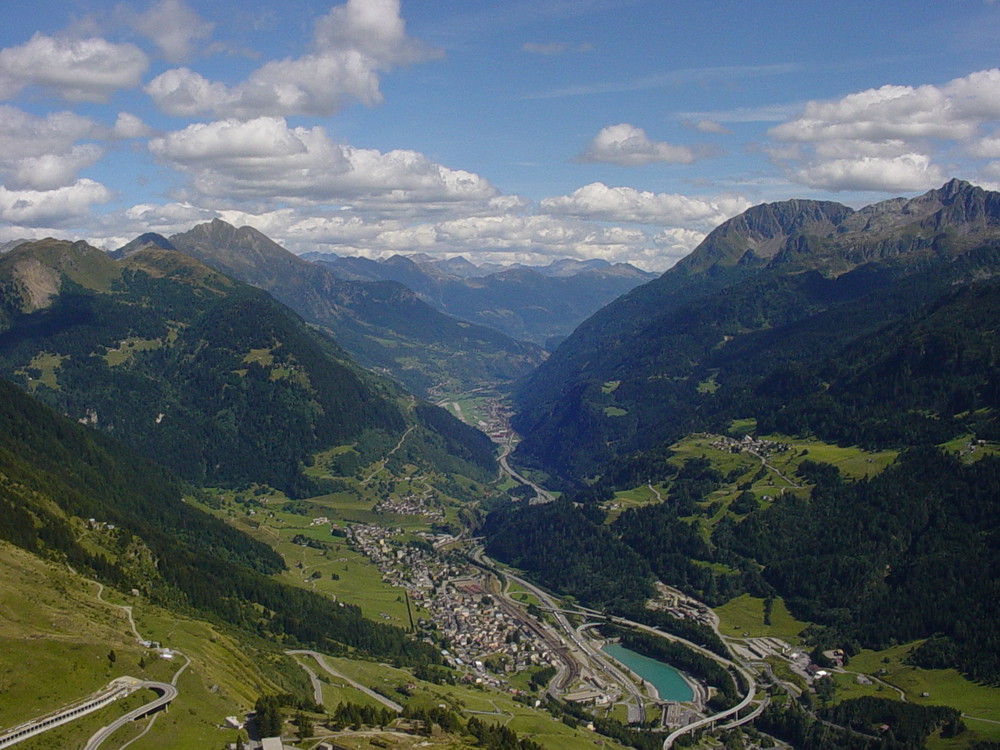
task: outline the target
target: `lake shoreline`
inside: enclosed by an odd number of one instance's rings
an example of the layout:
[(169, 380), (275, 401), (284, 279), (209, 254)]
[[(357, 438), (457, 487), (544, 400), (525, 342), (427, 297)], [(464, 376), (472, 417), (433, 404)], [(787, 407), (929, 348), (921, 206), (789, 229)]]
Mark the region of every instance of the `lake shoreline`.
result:
[(601, 650), (634, 675), (655, 694), (657, 700), (685, 703), (694, 703), (700, 692), (700, 686), (693, 682), (689, 676), (669, 664), (643, 655), (626, 648), (615, 642), (604, 644)]

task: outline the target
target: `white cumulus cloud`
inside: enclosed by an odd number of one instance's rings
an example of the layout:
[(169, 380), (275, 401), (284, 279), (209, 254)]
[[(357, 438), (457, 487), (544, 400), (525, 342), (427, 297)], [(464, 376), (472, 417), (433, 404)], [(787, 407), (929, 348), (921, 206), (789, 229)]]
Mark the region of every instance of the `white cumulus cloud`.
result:
[(224, 84), (210, 81), (199, 74), (187, 68), (178, 68), (166, 71), (155, 78), (144, 88), (146, 92), (164, 112), (176, 116), (194, 116), (217, 107), (232, 97)]
[(37, 33), (23, 45), (0, 50), (0, 98), (10, 98), (28, 86), (37, 86), (54, 92), (70, 101), (88, 101), (103, 102), (116, 90), (137, 87), (148, 64), (148, 59), (142, 51), (132, 44), (115, 44), (101, 38), (74, 39), (70, 38), (57, 38)]
[(931, 164), (929, 156), (921, 154), (906, 154), (891, 158), (864, 156), (859, 158), (825, 160), (793, 172), (795, 180), (811, 187), (834, 191), (849, 190), (860, 190), (905, 192), (928, 189), (939, 186), (947, 180), (948, 176), (940, 167)]
[(716, 120), (708, 118), (702, 118), (695, 121), (687, 120), (682, 121), (682, 124), (698, 132), (709, 134), (715, 134), (724, 135), (731, 134), (731, 131), (720, 122)]
[(112, 197), (111, 193), (101, 184), (88, 179), (80, 179), (70, 186), (61, 187), (53, 190), (11, 190), (0, 184), (0, 221), (27, 227), (48, 226), (63, 226), (87, 214), (93, 205), (110, 201)]
[[(217, 217), (237, 226), (250, 224), (293, 252), (318, 250), (375, 258), (400, 253), (424, 252), (440, 257), (460, 254), (479, 262), (544, 264), (558, 258), (602, 258), (611, 262), (630, 262), (652, 271), (663, 271), (689, 252), (706, 236), (704, 231), (670, 222), (709, 223), (748, 204), (742, 198), (700, 199), (669, 196), (673, 210), (658, 209), (655, 226), (638, 226), (632, 220), (638, 212), (633, 204), (632, 211), (563, 213), (549, 212), (516, 195), (498, 195), (449, 215), (412, 205), (410, 212), (373, 212), (366, 206), (301, 204), (264, 209), (253, 206), (221, 208), (212, 200), (140, 205), (101, 218), (106, 231), (105, 246), (116, 247), (123, 243), (122, 236), (153, 230), (168, 235)], [(203, 148), (190, 150), (189, 157), (218, 155), (222, 148), (218, 142), (206, 142)], [(641, 195), (635, 201), (656, 199)]]
[(44, 117), (39, 117), (8, 105), (0, 105), (0, 160), (26, 158), (67, 151), (73, 144), (82, 139), (94, 139), (102, 137), (104, 129), (95, 121), (68, 111), (50, 113)]
[(104, 155), (104, 148), (94, 143), (80, 143), (80, 141), (103, 140), (110, 135), (108, 129), (89, 119), (69, 112), (53, 112), (42, 118), (8, 105), (0, 105), (0, 177), (9, 189), (49, 190), (72, 185), (79, 171), (94, 164)]
[(373, 211), (409, 211), (409, 206), (418, 205), (424, 210), (444, 209), (455, 204), (468, 211), (471, 205), (485, 205), (498, 196), (496, 189), (479, 175), (438, 165), (416, 151), (398, 150), (383, 152), (333, 142), (322, 127), (289, 127), (283, 118), (263, 117), (248, 121), (233, 119), (193, 125), (151, 140), (148, 148), (157, 158), (192, 176), (194, 187), (205, 196), (273, 204), (285, 202), (301, 205), (340, 203), (362, 205)]
[(678, 259), (688, 254), (698, 246), (705, 237), (707, 233), (695, 230), (673, 227), (658, 232), (652, 237), (653, 241), (664, 254), (671, 258)]
[(603, 127), (586, 148), (576, 159), (582, 162), (596, 162), (616, 164), (620, 166), (639, 166), (657, 162), (666, 163), (689, 164), (710, 154), (708, 150), (654, 141), (648, 138), (644, 130), (627, 123)]
[(8, 180), (10, 186), (38, 190), (51, 190), (66, 186), (73, 182), (79, 170), (92, 165), (103, 156), (104, 150), (93, 144), (84, 144), (73, 147), (65, 154), (46, 154), (17, 160), (12, 166)]
[(264, 115), (287, 115), (298, 114), (327, 115), (335, 113), (354, 100), (371, 106), (380, 102), (379, 76), (395, 67), (437, 57), (440, 53), (407, 36), (398, 0), (349, 0), (344, 5), (336, 6), (316, 23), (311, 50), (301, 57), (270, 61), (251, 73), (246, 80), (233, 86), (211, 81), (186, 68), (169, 70), (153, 79), (145, 90), (165, 113), (181, 116), (210, 113), (218, 117), (252, 118)]
[(143, 122), (139, 117), (127, 112), (120, 112), (117, 117), (115, 124), (112, 130), (112, 136), (117, 139), (131, 139), (148, 137), (153, 133), (152, 129)]
[(698, 229), (710, 229), (750, 207), (751, 203), (741, 196), (723, 196), (707, 199), (675, 194), (640, 191), (630, 187), (610, 187), (598, 181), (581, 187), (569, 195), (543, 199), (540, 203), (540, 210), (550, 214), (572, 216), (600, 221), (646, 224)]
[(171, 62), (181, 62), (190, 58), (194, 51), (196, 42), (210, 37), (215, 24), (204, 20), (182, 0), (160, 0), (143, 13), (129, 15), (128, 22), (137, 31), (150, 39), (160, 50), (165, 59)]
[(794, 119), (769, 129), (771, 136), (782, 141), (814, 142), (835, 139), (882, 140), (894, 138), (965, 138), (974, 132), (975, 122), (955, 115), (944, 89), (929, 85), (918, 87), (888, 85), (852, 94), (835, 101), (814, 101), (807, 104), (803, 113)]
[(991, 138), (982, 136), (983, 127), (1000, 119), (1000, 69), (978, 71), (940, 85), (928, 84), (919, 86), (887, 85), (853, 93), (835, 100), (808, 102), (797, 116), (771, 128), (767, 133), (779, 143), (766, 149), (776, 161), (783, 162), (788, 178), (811, 187), (828, 190), (916, 191), (938, 185), (949, 176), (940, 162), (949, 158), (949, 148), (973, 157), (989, 158), (997, 149)]

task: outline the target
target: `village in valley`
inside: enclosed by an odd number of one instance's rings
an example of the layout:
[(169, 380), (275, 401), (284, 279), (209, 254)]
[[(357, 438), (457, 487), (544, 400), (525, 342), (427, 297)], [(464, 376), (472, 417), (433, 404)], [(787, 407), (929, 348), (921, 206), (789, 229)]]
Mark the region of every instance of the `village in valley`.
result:
[(451, 665), (466, 673), (471, 680), (501, 688), (506, 684), (504, 673), (520, 671), (532, 666), (548, 666), (554, 657), (536, 634), (488, 592), (480, 571), (469, 564), (465, 556), (440, 549), (456, 540), (448, 535), (425, 535), (424, 541), (404, 543), (396, 540), (402, 529), (366, 524), (354, 524), (347, 528), (347, 540), (376, 565), (386, 583), (405, 590), (410, 601), (428, 612), (430, 618), (416, 618), (412, 626), (441, 645), (443, 655)]

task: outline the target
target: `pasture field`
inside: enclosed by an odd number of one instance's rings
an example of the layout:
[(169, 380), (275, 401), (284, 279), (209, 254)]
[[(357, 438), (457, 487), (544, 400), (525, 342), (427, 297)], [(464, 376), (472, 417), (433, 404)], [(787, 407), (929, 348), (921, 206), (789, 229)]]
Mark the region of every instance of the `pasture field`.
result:
[(788, 611), (782, 599), (775, 599), (772, 608), (770, 625), (764, 624), (764, 599), (752, 597), (747, 593), (731, 600), (727, 603), (714, 609), (720, 620), (719, 629), (722, 636), (735, 638), (746, 637), (778, 637), (793, 646), (799, 646), (802, 642), (800, 634), (809, 624), (796, 620)]
[[(980, 685), (964, 678), (955, 669), (923, 669), (906, 664), (905, 660), (910, 651), (920, 643), (916, 642), (880, 651), (864, 650), (852, 658), (846, 669), (876, 676), (905, 693), (907, 701), (917, 704), (946, 705), (959, 709), (963, 714), (963, 720), (969, 729), (993, 741), (1000, 741), (1000, 687)], [(896, 691), (891, 691), (888, 697), (896, 697)]]

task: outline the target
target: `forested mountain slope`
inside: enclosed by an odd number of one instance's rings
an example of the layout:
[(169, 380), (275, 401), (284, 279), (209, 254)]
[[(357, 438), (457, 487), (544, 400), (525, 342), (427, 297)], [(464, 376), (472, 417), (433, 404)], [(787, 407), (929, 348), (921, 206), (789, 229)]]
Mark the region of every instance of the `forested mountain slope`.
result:
[[(923, 315), (963, 286), (970, 294), (1000, 271), (1000, 195), (956, 181), (917, 199), (888, 201), (857, 211), (831, 203), (792, 201), (755, 207), (712, 232), (693, 254), (655, 281), (634, 290), (585, 321), (519, 389), (516, 428), (525, 436), (516, 456), (523, 463), (543, 468), (571, 481), (603, 472), (611, 461), (737, 417), (755, 417), (768, 424), (820, 432), (831, 440), (906, 445), (914, 429), (939, 436), (960, 429), (992, 429), (993, 411), (959, 417), (970, 409), (991, 409), (997, 402), (990, 387), (990, 352), (954, 366), (978, 371), (951, 402), (928, 393), (956, 381), (946, 378), (916, 394), (882, 388), (878, 401), (867, 400), (847, 382), (848, 371), (860, 369), (861, 341), (884, 330), (877, 346), (888, 352), (906, 332), (888, 327)], [(813, 414), (808, 423), (794, 416), (804, 407)], [(828, 413), (820, 428), (819, 409)], [(945, 426), (931, 430), (939, 418)]]
[(69, 417), (94, 425), (198, 484), (236, 485), (259, 481), (298, 495), (320, 489), (300, 471), (316, 450), (355, 442), (363, 455), (393, 445), (410, 426), (416, 458), (437, 462), (442, 469), (486, 477), (496, 470), (488, 438), (431, 406), (410, 409), (410, 399), (396, 386), (359, 369), (329, 337), (310, 329), (299, 317), (264, 292), (228, 278), (178, 251), (149, 247), (117, 262), (85, 244), (50, 240), (24, 244), (0, 258), (0, 373)]
[[(495, 512), (486, 523), (487, 551), (582, 599), (642, 617), (654, 580), (664, 581), (716, 606), (744, 592), (768, 599), (781, 596), (797, 618), (820, 625), (809, 633), (812, 646), (874, 649), (928, 638), (908, 659), (923, 667), (956, 667), (972, 680), (1000, 684), (998, 499), (999, 459), (979, 443), (1000, 438), (1000, 195), (954, 181), (913, 201), (893, 200), (857, 211), (836, 204), (799, 201), (759, 206), (721, 226), (681, 265), (605, 308), (581, 326), (519, 390), (518, 426), (526, 436), (516, 456), (564, 479), (565, 502)], [(719, 435), (743, 436), (735, 424), (781, 441), (834, 442), (874, 461), (876, 455), (899, 456), (881, 472), (869, 467), (851, 479), (802, 448), (787, 475), (775, 475), (763, 452), (734, 463), (739, 447), (681, 460), (671, 446), (697, 432), (706, 446)], [(655, 500), (613, 515), (614, 490), (656, 486)]]
[(265, 290), (300, 314), (307, 322), (327, 328), (337, 340), (361, 365), (386, 371), (417, 395), (425, 395), (434, 387), (460, 391), (525, 375), (542, 360), (543, 352), (532, 344), (516, 341), (494, 329), (459, 321), (434, 309), (401, 284), (389, 281), (369, 283), (342, 280), (328, 270), (299, 258), (251, 227), (236, 228), (218, 219), (168, 239), (173, 246), (221, 272)]

